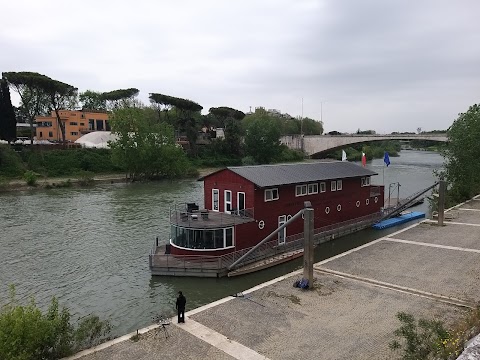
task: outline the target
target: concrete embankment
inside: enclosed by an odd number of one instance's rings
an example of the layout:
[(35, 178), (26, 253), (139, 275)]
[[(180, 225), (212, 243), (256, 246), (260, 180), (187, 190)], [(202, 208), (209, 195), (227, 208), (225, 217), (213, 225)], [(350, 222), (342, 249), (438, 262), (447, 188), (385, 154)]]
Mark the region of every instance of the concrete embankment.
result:
[(480, 195), (474, 199), (449, 210), (447, 225), (440, 227), (430, 219), (314, 265), (315, 286), (313, 290), (301, 290), (292, 286), (294, 281), (302, 276), (300, 272), (292, 273), (233, 296), (188, 312), (185, 324), (177, 324), (174, 317), (166, 327), (168, 338), (161, 327), (154, 326), (142, 330), (138, 341), (131, 341), (132, 334), (75, 355), (72, 359), (92, 360), (125, 359), (352, 359), (390, 359), (395, 357), (387, 346), (399, 324), (394, 316), (402, 310), (418, 317), (439, 319), (448, 324), (460, 318), (467, 310), (480, 302)]

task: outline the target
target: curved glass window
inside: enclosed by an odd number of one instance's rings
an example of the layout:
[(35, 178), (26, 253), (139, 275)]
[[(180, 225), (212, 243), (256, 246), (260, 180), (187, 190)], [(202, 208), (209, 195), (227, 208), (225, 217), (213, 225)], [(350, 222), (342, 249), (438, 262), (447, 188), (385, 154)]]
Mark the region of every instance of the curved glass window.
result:
[(196, 249), (200, 250), (209, 249), (215, 250), (216, 249), (221, 249), (234, 246), (234, 242), (233, 227), (217, 229), (192, 229), (180, 227), (172, 225), (171, 228), (171, 243), (179, 247), (191, 249)]

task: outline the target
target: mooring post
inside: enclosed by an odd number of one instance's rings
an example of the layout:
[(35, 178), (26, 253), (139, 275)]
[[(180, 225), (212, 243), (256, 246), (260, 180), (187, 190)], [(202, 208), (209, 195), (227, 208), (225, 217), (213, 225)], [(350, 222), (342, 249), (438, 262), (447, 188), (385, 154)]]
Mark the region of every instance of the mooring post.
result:
[(444, 219), (445, 203), (446, 183), (444, 180), (440, 180), (439, 183), (439, 187), (438, 208), (438, 225), (443, 227), (444, 223)]
[[(309, 288), (313, 288), (313, 274), (314, 252), (313, 242), (314, 238), (314, 208), (305, 208), (304, 211), (304, 263), (303, 278), (308, 280)], [(309, 203), (308, 206), (312, 206)], [(307, 207), (307, 204), (304, 205)]]

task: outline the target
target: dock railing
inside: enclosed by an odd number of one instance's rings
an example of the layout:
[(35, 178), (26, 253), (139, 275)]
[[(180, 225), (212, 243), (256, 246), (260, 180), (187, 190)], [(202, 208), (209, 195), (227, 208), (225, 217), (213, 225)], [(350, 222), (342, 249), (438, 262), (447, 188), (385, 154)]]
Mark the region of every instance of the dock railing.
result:
[(170, 207), (170, 223), (185, 227), (199, 228), (203, 227), (207, 228), (229, 226), (246, 222), (246, 221), (254, 219), (254, 208), (240, 209), (234, 209), (229, 213), (215, 211), (208, 209), (203, 209), (196, 206), (193, 208), (187, 203), (179, 203), (181, 204), (176, 204)]
[[(173, 255), (164, 253), (165, 247), (158, 244), (158, 239), (156, 239), (152, 250), (149, 256), (149, 262), (150, 268), (159, 268), (172, 271), (181, 269), (185, 270), (219, 272), (226, 272), (228, 267), (254, 247), (250, 247), (219, 256), (187, 255)], [(303, 233), (296, 234), (287, 236), (284, 243), (279, 244), (278, 239), (271, 240), (263, 244), (239, 263), (235, 268), (238, 268), (259, 261), (269, 259), (281, 254), (302, 250), (304, 246), (303, 237)], [(368, 227), (377, 221), (381, 216), (380, 212), (373, 214), (335, 224), (320, 227), (314, 230), (314, 240), (315, 246), (334, 237), (343, 235)]]

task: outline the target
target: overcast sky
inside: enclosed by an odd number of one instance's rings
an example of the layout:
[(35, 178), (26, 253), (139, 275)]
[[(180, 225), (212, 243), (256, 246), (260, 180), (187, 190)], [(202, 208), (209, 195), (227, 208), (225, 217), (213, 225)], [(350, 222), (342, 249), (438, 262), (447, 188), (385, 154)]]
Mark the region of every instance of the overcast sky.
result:
[(351, 132), (372, 129), (381, 132), (447, 129), (460, 112), (466, 111), (469, 105), (480, 102), (480, 0), (411, 0), (240, 0), (188, 0), (164, 1), (84, 0), (76, 2), (61, 0), (0, 0), (0, 71), (35, 71), (85, 90), (107, 91), (119, 88), (135, 87), (140, 89), (139, 99), (148, 103), (148, 93), (157, 92), (190, 99), (204, 106), (204, 114), (211, 106), (230, 106), (246, 112), (257, 105), (276, 109), (297, 116), (304, 115), (324, 122), (325, 131)]

